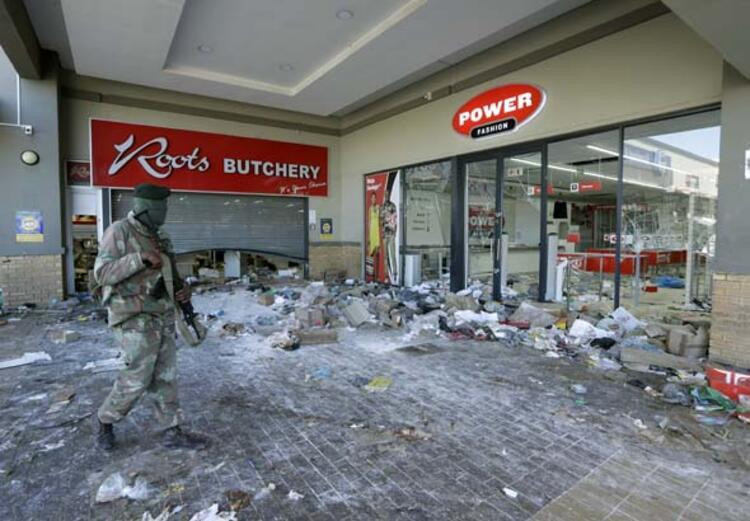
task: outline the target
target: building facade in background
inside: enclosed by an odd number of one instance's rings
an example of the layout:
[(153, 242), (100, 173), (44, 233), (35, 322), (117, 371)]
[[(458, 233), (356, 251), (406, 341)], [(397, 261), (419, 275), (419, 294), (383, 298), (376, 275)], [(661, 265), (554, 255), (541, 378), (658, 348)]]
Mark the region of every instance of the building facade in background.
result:
[[(93, 256), (104, 228), (128, 210), (132, 185), (150, 179), (173, 186), (169, 227), (181, 253), (214, 250), (267, 254), (301, 266), (314, 279), (334, 271), (381, 282), (412, 285), (439, 279), (457, 290), (478, 281), (492, 283), (498, 300), (509, 290), (542, 300), (560, 299), (560, 281), (575, 276), (576, 286), (563, 288), (580, 296), (605, 294), (624, 305), (637, 305), (648, 285), (678, 290), (681, 305), (698, 306), (713, 300), (712, 359), (750, 367), (746, 320), (750, 290), (750, 233), (743, 227), (750, 141), (750, 81), (725, 61), (721, 53), (663, 6), (649, 15), (602, 29), (583, 17), (541, 26), (481, 59), (481, 72), (444, 85), (435, 82), (415, 101), (401, 90), (351, 116), (315, 122), (285, 113), (277, 119), (259, 117), (243, 104), (181, 94), (178, 103), (165, 91), (82, 77), (60, 68), (54, 54), (44, 53), (42, 79), (18, 79), (9, 60), (0, 53), (0, 122), (0, 176), (0, 282), (7, 305), (43, 304), (84, 289), (86, 259)], [(23, 152), (35, 152), (38, 162), (24, 163)]]

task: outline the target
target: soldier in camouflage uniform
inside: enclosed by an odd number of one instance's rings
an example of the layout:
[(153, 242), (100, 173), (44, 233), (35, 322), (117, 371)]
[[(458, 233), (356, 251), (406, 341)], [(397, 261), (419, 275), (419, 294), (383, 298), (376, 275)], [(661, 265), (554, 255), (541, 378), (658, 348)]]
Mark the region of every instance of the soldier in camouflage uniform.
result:
[[(126, 218), (115, 222), (104, 232), (94, 270), (95, 281), (102, 289), (102, 302), (108, 309), (109, 324), (120, 347), (126, 367), (120, 372), (111, 391), (98, 411), (97, 444), (105, 450), (112, 450), (115, 444), (113, 424), (124, 418), (142, 395), (148, 392), (153, 399), (158, 418), (165, 428), (164, 441), (167, 446), (199, 448), (205, 445), (205, 439), (183, 431), (180, 427), (180, 411), (177, 393), (177, 368), (173, 304), (169, 298), (161, 271), (163, 260), (161, 253), (165, 246), (171, 248), (168, 237), (160, 228), (166, 220), (168, 188), (143, 183), (135, 188), (133, 209)], [(175, 293), (177, 301), (190, 301), (190, 287), (185, 283), (182, 290)]]

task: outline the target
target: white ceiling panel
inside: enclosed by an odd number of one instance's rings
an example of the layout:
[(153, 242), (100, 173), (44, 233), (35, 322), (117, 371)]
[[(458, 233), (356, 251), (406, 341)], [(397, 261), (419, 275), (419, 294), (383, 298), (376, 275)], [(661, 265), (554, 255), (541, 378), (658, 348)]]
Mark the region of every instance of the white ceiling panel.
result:
[[(69, 55), (62, 63), (85, 75), (322, 115), (334, 114), (434, 72), (589, 1), (581, 0), (156, 0), (38, 0), (50, 9), (28, 9), (43, 46)], [(37, 0), (26, 0), (28, 7)]]

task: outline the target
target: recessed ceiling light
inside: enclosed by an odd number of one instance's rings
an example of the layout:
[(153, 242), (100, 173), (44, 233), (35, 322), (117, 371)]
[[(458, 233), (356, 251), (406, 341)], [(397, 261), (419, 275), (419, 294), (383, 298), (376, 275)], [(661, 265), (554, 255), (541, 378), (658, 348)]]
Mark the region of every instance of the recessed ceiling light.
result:
[(202, 44), (197, 47), (197, 49), (199, 52), (208, 54), (213, 52), (213, 48), (211, 46), (204, 44)]
[(280, 64), (278, 68), (282, 71), (285, 72), (291, 72), (294, 68), (292, 65), (287, 63), (288, 64)]
[(350, 10), (346, 9), (340, 9), (340, 10), (336, 12), (336, 17), (340, 20), (349, 20), (353, 18), (354, 17), (354, 13)]

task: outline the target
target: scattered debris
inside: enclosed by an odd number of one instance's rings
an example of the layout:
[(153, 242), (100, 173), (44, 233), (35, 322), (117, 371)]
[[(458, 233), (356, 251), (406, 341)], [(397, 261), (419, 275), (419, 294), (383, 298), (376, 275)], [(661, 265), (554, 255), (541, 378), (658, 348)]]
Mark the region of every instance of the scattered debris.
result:
[(38, 361), (51, 361), (51, 357), (45, 352), (29, 352), (20, 357), (0, 362), (0, 369), (4, 369), (31, 364)]
[(626, 348), (621, 350), (620, 357), (621, 361), (629, 368), (636, 370), (643, 370), (644, 366), (646, 371), (650, 365), (696, 371), (701, 369), (701, 365), (698, 361), (662, 352), (651, 351), (635, 348)]
[(307, 376), (306, 380), (315, 380), (319, 381), (329, 379), (333, 373), (329, 367), (320, 367)]
[(274, 483), (270, 483), (264, 487), (254, 495), (253, 501), (261, 501), (266, 498), (269, 497), (276, 488), (276, 486)]
[(219, 512), (219, 504), (214, 504), (209, 507), (193, 515), (190, 519), (190, 521), (237, 521), (236, 513), (232, 511), (228, 512)]
[(299, 348), (301, 341), (299, 337), (294, 333), (288, 330), (275, 333), (268, 338), (268, 341), (271, 347), (291, 351)]
[(292, 501), (298, 501), (304, 498), (305, 497), (304, 495), (294, 491), (295, 490), (290, 490), (288, 494), (287, 493), (287, 498)]
[(155, 518), (149, 512), (145, 512), (142, 517), (140, 521), (168, 521), (172, 509), (169, 507), (164, 510)]
[(664, 402), (672, 404), (677, 404), (685, 406), (691, 406), (692, 400), (689, 391), (683, 386), (673, 383), (667, 383), (662, 388), (661, 397)]
[(241, 490), (230, 490), (225, 493), (226, 498), (229, 503), (230, 509), (234, 512), (238, 512), (243, 509), (249, 506), (251, 502), (252, 498), (248, 493)]
[(353, 327), (358, 327), (370, 319), (370, 313), (361, 301), (357, 300), (351, 302), (347, 307), (343, 309), (343, 313), (349, 323)]
[(270, 306), (274, 304), (275, 302), (275, 297), (273, 293), (271, 292), (267, 292), (260, 294), (257, 298), (258, 302), (263, 305), (266, 306)]
[(396, 430), (394, 433), (395, 436), (401, 439), (412, 442), (419, 441), (424, 441), (428, 440), (432, 438), (431, 434), (416, 428), (416, 427), (409, 426)]
[(574, 384), (570, 386), (570, 389), (576, 394), (582, 395), (587, 393), (589, 391), (588, 390), (584, 385), (580, 384)]
[(695, 359), (705, 357), (707, 353), (709, 342), (708, 331), (703, 327), (696, 329), (689, 324), (684, 326), (671, 328), (668, 335), (667, 346), (667, 351), (672, 354)]
[(392, 384), (392, 380), (390, 377), (382, 376), (376, 376), (369, 381), (363, 388), (369, 392), (382, 392), (388, 390)]
[(554, 316), (543, 309), (534, 306), (526, 302), (522, 302), (518, 308), (509, 318), (510, 322), (523, 323), (527, 323), (531, 328), (538, 327), (544, 328), (549, 327), (555, 324), (557, 320)]
[(327, 317), (323, 309), (306, 307), (307, 308), (297, 308), (295, 315), (300, 322), (301, 327), (305, 328), (316, 327), (324, 327), (327, 323)]
[(102, 483), (97, 491), (95, 499), (97, 503), (105, 503), (113, 501), (120, 498), (127, 498), (137, 500), (145, 500), (152, 496), (155, 492), (152, 486), (143, 478), (137, 475), (133, 481), (126, 479), (119, 471), (108, 476)]
[(226, 322), (222, 327), (222, 336), (228, 336), (235, 337), (239, 336), (245, 332), (246, 328), (244, 324), (235, 322)]
[(300, 345), (311, 345), (330, 344), (338, 342), (338, 332), (334, 329), (300, 329), (293, 332), (300, 340)]
[(55, 393), (51, 400), (52, 403), (47, 412), (49, 414), (55, 413), (60, 411), (67, 407), (75, 395), (76, 393), (75, 389), (71, 387), (67, 387), (60, 390)]
[(204, 279), (213, 280), (221, 278), (221, 274), (218, 270), (204, 267), (198, 269), (198, 275), (200, 279)]
[(53, 330), (50, 334), (50, 340), (57, 344), (71, 343), (80, 339), (80, 333), (73, 330), (64, 329), (62, 330)]
[[(611, 309), (611, 285), (605, 280), (598, 295), (576, 289), (568, 303), (530, 303), (539, 290), (531, 281), (522, 285), (514, 278), (515, 289), (504, 288), (502, 303), (494, 300), (491, 286), (475, 281), (466, 289), (452, 294), (442, 281), (425, 282), (413, 287), (394, 287), (372, 282), (366, 283), (331, 273), (324, 282), (313, 282), (303, 286), (297, 280), (299, 274), (292, 270), (272, 282), (274, 275), (259, 279), (254, 275), (223, 285), (218, 282), (203, 290), (230, 296), (212, 302), (215, 313), (208, 318), (224, 317), (223, 334), (239, 337), (247, 332), (265, 337), (265, 345), (291, 351), (302, 345), (338, 344), (340, 337), (368, 324), (383, 331), (403, 331), (400, 342), (386, 341), (398, 352), (416, 356), (435, 353), (447, 348), (430, 343), (433, 339), (498, 341), (509, 348), (533, 348), (545, 357), (578, 360), (607, 374), (607, 378), (624, 382), (629, 377), (620, 371), (624, 368), (662, 377), (668, 380), (640, 387), (652, 398), (675, 405), (689, 406), (696, 402), (690, 390), (704, 385), (702, 358), (706, 353), (710, 321), (694, 312), (667, 313), (661, 316), (637, 316), (623, 307)], [(358, 375), (347, 379), (356, 387), (372, 392), (385, 392), (392, 384), (391, 378), (384, 376), (369, 377)], [(579, 381), (570, 384), (576, 405), (585, 405), (588, 388)], [(330, 368), (319, 368), (305, 376), (305, 381), (322, 381), (331, 377)], [(290, 286), (282, 286), (279, 281), (293, 277)], [(741, 410), (734, 415), (743, 418)]]
[(83, 370), (90, 370), (94, 373), (108, 372), (113, 371), (118, 371), (125, 367), (124, 361), (119, 358), (112, 358), (108, 359), (104, 359), (96, 361), (89, 362), (83, 366)]
[(512, 499), (513, 499), (517, 498), (518, 494), (518, 492), (510, 488), (504, 486), (503, 490), (504, 494), (508, 497)]

